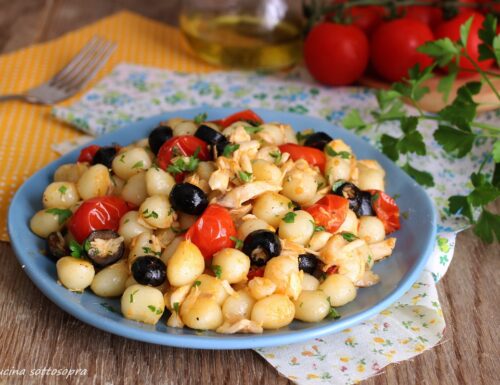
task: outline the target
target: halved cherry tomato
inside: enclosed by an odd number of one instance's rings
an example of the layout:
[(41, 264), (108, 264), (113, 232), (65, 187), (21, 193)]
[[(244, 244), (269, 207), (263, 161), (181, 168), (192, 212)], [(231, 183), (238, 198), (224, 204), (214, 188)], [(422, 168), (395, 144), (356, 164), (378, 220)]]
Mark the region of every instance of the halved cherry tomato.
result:
[(205, 161), (210, 159), (210, 153), (206, 142), (192, 135), (182, 135), (173, 137), (165, 142), (159, 149), (157, 157), (159, 167), (166, 170), (170, 163), (172, 158), (176, 156), (192, 156), (199, 148), (198, 159)]
[(400, 228), (400, 224), (399, 215), (400, 217), (399, 209), (394, 199), (384, 192), (379, 190), (369, 190), (372, 196), (371, 203), (377, 217), (383, 222), (386, 233), (390, 233), (399, 229)]
[(253, 125), (258, 125), (264, 123), (261, 117), (251, 110), (247, 109), (233, 114), (223, 119), (214, 122), (222, 126), (223, 129), (234, 123), (238, 121), (245, 121)]
[(333, 194), (328, 194), (317, 202), (304, 210), (308, 211), (313, 217), (316, 224), (325, 228), (325, 230), (332, 233), (339, 229), (346, 218), (349, 207), (349, 203), (347, 199)]
[(340, 266), (334, 265), (332, 266), (331, 266), (327, 269), (326, 274), (329, 275), (335, 274), (338, 273), (339, 267)]
[(323, 172), (325, 167), (326, 161), (326, 157), (324, 153), (320, 150), (312, 147), (302, 146), (297, 144), (291, 143), (285, 143), (287, 144), (280, 145), (279, 148), (282, 153), (286, 152), (290, 154), (291, 159), (295, 161), (299, 159), (303, 159), (307, 161), (310, 165), (319, 167), (319, 169)]
[(91, 163), (95, 154), (100, 148), (100, 146), (96, 145), (91, 145), (82, 149), (79, 156), (77, 161), (80, 162), (86, 162)]
[(206, 260), (210, 260), (214, 254), (222, 249), (234, 247), (235, 242), (230, 237), (236, 237), (237, 232), (233, 221), (227, 209), (215, 204), (209, 206), (190, 228), (185, 235), (186, 240), (191, 240), (200, 250)]
[(74, 237), (77, 242), (82, 243), (92, 231), (99, 230), (118, 230), (120, 218), (126, 213), (132, 209), (129, 204), (119, 197), (113, 196), (103, 196), (89, 199), (83, 202), (70, 219), (68, 223), (68, 229)]
[(265, 267), (251, 267), (247, 275), (247, 279), (250, 280), (256, 277), (263, 277), (264, 275), (264, 273)]

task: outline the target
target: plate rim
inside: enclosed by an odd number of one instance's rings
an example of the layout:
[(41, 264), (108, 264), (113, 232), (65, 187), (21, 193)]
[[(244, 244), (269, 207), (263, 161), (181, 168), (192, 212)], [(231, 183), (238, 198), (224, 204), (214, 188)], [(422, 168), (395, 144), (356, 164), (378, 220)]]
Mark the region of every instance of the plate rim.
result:
[[(215, 107), (203, 106), (193, 108), (169, 111), (128, 124), (119, 129), (98, 137), (78, 147), (46, 165), (28, 178), (17, 190), (9, 206), (7, 225), (12, 247), (23, 270), (42, 293), (61, 309), (83, 322), (104, 331), (130, 339), (161, 345), (186, 348), (205, 349), (253, 349), (297, 343), (335, 333), (358, 324), (374, 316), (389, 307), (408, 291), (421, 274), (435, 246), (434, 241), (437, 231), (437, 218), (434, 204), (424, 189), (415, 183), (413, 187), (419, 189), (423, 192), (431, 212), (430, 232), (425, 247), (412, 268), (399, 280), (396, 286), (380, 301), (370, 307), (355, 314), (325, 324), (291, 332), (255, 335), (225, 335), (217, 336), (174, 334), (132, 327), (96, 313), (83, 310), (75, 304), (62, 298), (57, 291), (58, 284), (50, 277), (31, 269), (33, 256), (23, 252), (22, 245), (15, 230), (15, 208), (21, 203), (29, 182), (40, 174), (44, 174), (57, 164), (66, 162), (68, 158), (74, 157), (81, 148), (97, 142), (103, 141), (121, 131), (131, 130), (133, 126), (142, 123), (163, 120), (166, 115), (195, 115), (201, 112), (229, 114), (242, 109), (237, 107)], [(257, 108), (252, 108), (255, 112), (263, 114), (282, 114), (320, 121), (329, 125), (335, 130), (340, 130), (349, 137), (363, 140), (362, 138), (321, 118), (289, 112)], [(392, 162), (375, 147), (367, 142), (379, 155)]]

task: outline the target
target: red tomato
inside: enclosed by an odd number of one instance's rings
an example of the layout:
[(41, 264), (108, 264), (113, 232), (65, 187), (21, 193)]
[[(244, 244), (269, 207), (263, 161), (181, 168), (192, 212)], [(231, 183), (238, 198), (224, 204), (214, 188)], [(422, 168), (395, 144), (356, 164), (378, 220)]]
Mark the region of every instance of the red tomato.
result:
[(347, 85), (352, 83), (359, 79), (363, 74), (368, 64), (369, 56), (369, 46), (367, 38), (361, 29), (355, 26), (338, 24), (328, 22), (324, 22), (317, 25), (311, 30), (306, 39), (304, 45), (304, 58), (306, 66), (311, 74), (318, 82), (329, 85)]
[(310, 165), (319, 167), (320, 171), (324, 171), (325, 166), (326, 162), (326, 157), (324, 153), (318, 149), (311, 147), (303, 146), (296, 144), (292, 143), (288, 143), (279, 146), (280, 151), (289, 153), (292, 160), (305, 159)]
[(399, 209), (394, 199), (387, 194), (382, 191), (376, 190), (369, 190), (372, 195), (372, 206), (375, 212), (377, 217), (383, 222), (386, 233), (390, 233), (399, 229), (400, 228), (399, 213)]
[(432, 30), (439, 24), (443, 21), (443, 14), (442, 9), (438, 7), (428, 6), (423, 6), (416, 5), (412, 6), (401, 7), (401, 12), (404, 18), (415, 20), (423, 23), (428, 25)]
[(265, 267), (255, 267), (257, 268), (251, 267), (247, 275), (247, 279), (250, 280), (256, 277), (263, 277), (264, 275), (264, 273)]
[[(467, 12), (457, 16), (450, 20), (438, 26), (435, 32), (436, 38), (443, 38), (447, 37), (455, 41), (460, 40), (460, 26), (466, 22), (472, 15), (473, 18), (465, 51), (471, 58), (482, 70), (486, 70), (492, 66), (493, 60), (491, 59), (479, 61), (479, 46), (481, 42), (478, 33), (484, 20), (484, 16), (476, 12)], [(459, 67), (468, 70), (466, 71), (460, 71), (459, 76), (464, 77), (473, 75), (475, 71), (474, 66), (467, 58), (461, 57), (459, 63)]]
[(332, 266), (331, 266), (327, 269), (326, 274), (329, 275), (335, 274), (338, 273), (339, 267), (339, 266), (334, 265)]
[(121, 198), (114, 196), (103, 196), (94, 198), (84, 201), (72, 216), (68, 223), (68, 229), (74, 237), (77, 242), (82, 243), (92, 231), (99, 230), (118, 230), (120, 218), (132, 208)]
[(223, 119), (213, 122), (225, 128), (232, 124), (238, 121), (244, 121), (248, 122), (252, 124), (262, 124), (263, 122), (262, 118), (256, 114), (256, 113), (249, 109), (248, 109), (233, 114)]
[(86, 162), (91, 163), (95, 154), (100, 148), (100, 146), (96, 145), (91, 145), (82, 149), (79, 156), (77, 161), (80, 162)]
[(399, 81), (403, 78), (408, 76), (408, 70), (418, 63), (422, 69), (432, 64), (432, 59), (424, 54), (417, 52), (416, 48), (428, 41), (433, 40), (433, 35), (428, 25), (418, 21), (407, 19), (398, 19), (390, 21), (379, 26), (374, 33), (371, 42), (371, 61), (376, 72), (386, 80), (393, 82)]
[(157, 157), (159, 167), (166, 170), (169, 165), (172, 158), (179, 155), (184, 156), (192, 156), (199, 147), (198, 159), (205, 161), (210, 159), (210, 155), (207, 143), (204, 141), (194, 136), (186, 135), (173, 137), (164, 143), (159, 149)]
[(366, 33), (368, 34), (372, 32), (378, 25), (382, 23), (383, 19), (386, 14), (385, 8), (381, 6), (354, 6), (346, 10), (346, 16), (350, 17), (352, 21), (352, 24), (358, 27)]
[(329, 232), (335, 232), (342, 224), (345, 221), (349, 207), (349, 203), (347, 199), (333, 194), (328, 194), (317, 202), (306, 209), (313, 217), (317, 225), (322, 226)]
[(200, 250), (206, 260), (211, 260), (212, 256), (221, 249), (234, 247), (234, 242), (230, 237), (236, 237), (237, 232), (233, 221), (227, 209), (218, 205), (213, 204), (208, 206), (204, 212), (190, 228), (185, 235), (186, 240), (191, 240)]

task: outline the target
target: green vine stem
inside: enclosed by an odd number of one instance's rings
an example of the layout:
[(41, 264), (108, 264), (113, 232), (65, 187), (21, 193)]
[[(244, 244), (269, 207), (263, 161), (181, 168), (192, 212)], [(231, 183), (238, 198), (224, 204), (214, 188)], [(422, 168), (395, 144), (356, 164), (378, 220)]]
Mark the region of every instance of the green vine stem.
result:
[(478, 65), (470, 56), (466, 51), (467, 50), (463, 50), (461, 54), (464, 57), (471, 63), (479, 74), (492, 90), (495, 94), (498, 100), (500, 101), (500, 94), (487, 75), (485, 71), (481, 69)]

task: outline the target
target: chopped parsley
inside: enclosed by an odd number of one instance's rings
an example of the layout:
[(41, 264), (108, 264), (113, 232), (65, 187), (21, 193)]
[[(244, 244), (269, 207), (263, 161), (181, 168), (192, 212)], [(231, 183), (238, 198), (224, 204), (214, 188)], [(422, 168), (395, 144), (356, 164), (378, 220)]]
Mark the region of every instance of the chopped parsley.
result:
[(157, 252), (153, 251), (150, 247), (142, 247), (144, 253), (150, 255), (160, 256), (161, 254), (161, 252)]
[(121, 314), (120, 312), (110, 305), (107, 303), (103, 302), (99, 304), (105, 309), (113, 313)]
[(200, 124), (206, 121), (206, 120), (208, 116), (206, 112), (202, 112), (204, 113), (197, 114), (193, 119), (195, 123), (199, 125)]
[(199, 164), (200, 160), (198, 159), (198, 155), (200, 151), (200, 147), (197, 147), (195, 151), (192, 156), (188, 157), (187, 159), (184, 157), (180, 157), (176, 159), (167, 167), (167, 171), (172, 174), (175, 175), (185, 172), (192, 172), (196, 170)]
[(157, 219), (158, 218), (158, 214), (154, 211), (149, 212), (149, 210), (147, 209), (142, 212), (144, 218), (153, 218)]
[(79, 243), (74, 240), (71, 240), (69, 243), (70, 254), (72, 257), (79, 258), (83, 258), (84, 254), (84, 249)]
[(369, 265), (372, 263), (372, 256), (370, 255), (368, 255), (367, 262)]
[(283, 217), (283, 221), (286, 223), (294, 223), (295, 219), (295, 218), (297, 215), (297, 214), (293, 212), (289, 212)]
[(231, 240), (234, 242), (235, 242), (235, 248), (240, 249), (243, 247), (243, 241), (237, 238), (238, 237), (231, 236), (230, 239)]
[(343, 159), (350, 159), (351, 155), (349, 152), (345, 151), (343, 151), (337, 152), (330, 147), (331, 146), (327, 146), (325, 147), (327, 155), (332, 156), (332, 157), (339, 156)]
[(297, 132), (296, 136), (297, 140), (299, 143), (305, 141), (308, 137), (312, 135), (313, 131), (310, 129), (300, 132)]
[(170, 229), (171, 229), (173, 233), (178, 234), (180, 234), (186, 231), (186, 230), (179, 228), (177, 228), (173, 226), (171, 226)]
[(125, 163), (124, 158), (125, 158), (125, 154), (122, 154), (119, 159), (120, 162)]
[(341, 179), (340, 179), (336, 181), (335, 181), (332, 186), (332, 191), (334, 191), (338, 189), (339, 187), (345, 183), (345, 180)]
[(144, 168), (144, 163), (142, 160), (137, 162), (132, 166), (132, 169), (140, 168)]
[(252, 178), (252, 173), (247, 172), (243, 171), (239, 171), (238, 174), (239, 177), (241, 181), (246, 182), (250, 182)]
[(281, 151), (277, 150), (276, 151), (272, 151), (268, 154), (274, 159), (275, 164), (279, 164), (280, 163), (282, 159), (282, 155)]
[(329, 314), (328, 312), (327, 318), (335, 319), (339, 319), (341, 316), (339, 312), (333, 307), (330, 307)]
[(63, 185), (57, 190), (62, 194), (60, 195), (64, 195), (66, 192), (68, 188), (66, 187), (68, 186)]
[(201, 281), (197, 280), (193, 283), (193, 287), (197, 287), (201, 285)]
[(341, 234), (344, 239), (349, 242), (351, 242), (359, 238), (353, 234), (349, 232), (342, 232)]
[(326, 231), (325, 227), (324, 226), (316, 225), (316, 223), (315, 222), (311, 220), (312, 226), (313, 224), (314, 232), (317, 232)]
[(137, 293), (140, 290), (138, 289), (136, 290), (132, 293), (130, 294), (129, 298), (129, 302), (132, 303), (134, 302), (134, 297)]
[(263, 127), (259, 126), (245, 126), (244, 128), (247, 133), (250, 134), (254, 134), (259, 132), (263, 130)]
[(174, 313), (175, 311), (178, 315), (180, 307), (180, 306), (179, 302), (175, 302), (173, 305)]
[(212, 269), (216, 277), (220, 279), (221, 277), (222, 271), (222, 267), (219, 265), (212, 265)]
[(157, 315), (162, 314), (163, 312), (163, 310), (152, 305), (148, 305), (148, 309)]
[(227, 144), (224, 148), (222, 156), (226, 157), (230, 157), (232, 154), (234, 152), (239, 149), (240, 145), (238, 144)]
[(59, 224), (63, 224), (66, 220), (72, 216), (73, 212), (69, 209), (50, 208), (45, 210), (45, 212), (56, 215), (58, 219)]

